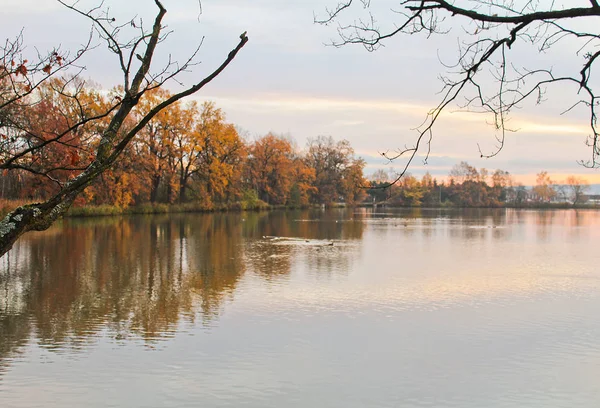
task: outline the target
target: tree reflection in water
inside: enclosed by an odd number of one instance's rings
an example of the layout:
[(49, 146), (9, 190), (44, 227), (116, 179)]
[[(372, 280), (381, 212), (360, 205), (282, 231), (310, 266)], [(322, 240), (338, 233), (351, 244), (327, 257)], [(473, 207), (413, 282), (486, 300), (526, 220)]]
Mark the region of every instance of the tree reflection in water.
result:
[[(257, 276), (267, 279), (290, 275), (294, 246), (270, 245), (261, 238), (265, 235), (325, 240), (361, 239), (363, 227), (361, 220), (347, 221), (352, 218), (352, 213), (295, 211), (287, 212), (183, 215), (89, 219), (68, 219), (52, 230), (32, 234), (17, 243), (12, 251), (0, 261), (0, 374), (7, 359), (32, 339), (48, 349), (80, 348), (100, 336), (107, 335), (119, 340), (134, 337), (150, 342), (173, 335), (181, 323), (211, 325), (219, 315), (226, 299), (233, 299), (236, 287), (249, 266)], [(320, 217), (323, 221), (317, 222), (311, 220)]]

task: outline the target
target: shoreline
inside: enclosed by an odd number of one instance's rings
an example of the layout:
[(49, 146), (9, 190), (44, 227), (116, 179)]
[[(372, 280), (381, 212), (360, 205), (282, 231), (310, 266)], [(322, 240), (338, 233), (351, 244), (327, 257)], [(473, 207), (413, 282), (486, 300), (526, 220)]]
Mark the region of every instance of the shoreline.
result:
[[(202, 205), (198, 203), (174, 204), (146, 204), (124, 208), (109, 205), (91, 206), (71, 207), (68, 212), (63, 216), (66, 218), (77, 218), (128, 215), (147, 215), (197, 213), (254, 212), (284, 210), (289, 211), (295, 210), (318, 209), (324, 207), (320, 205), (297, 206), (279, 205), (273, 205), (262, 202), (254, 205), (245, 205), (238, 203), (208, 207)], [(333, 205), (326, 208), (344, 208), (344, 205)]]
[[(411, 206), (374, 204), (370, 203), (362, 203), (347, 207), (344, 203), (337, 203), (325, 206), (316, 204), (303, 206), (272, 205), (261, 202), (253, 205), (246, 205), (239, 203), (207, 207), (197, 203), (175, 204), (145, 204), (125, 208), (109, 205), (89, 205), (70, 208), (63, 218), (80, 218), (129, 215), (146, 215), (196, 213), (241, 212), (247, 211), (254, 212), (283, 210), (287, 211), (312, 209), (355, 208), (362, 208), (411, 209), (428, 209), (451, 210), (484, 209), (496, 210), (501, 209), (546, 210), (565, 210), (569, 209), (596, 210), (600, 209), (600, 204), (583, 204), (574, 206), (566, 203), (530, 203), (522, 205), (484, 206), (475, 206), (463, 207), (443, 205)], [(4, 216), (18, 206), (5, 206), (0, 208), (0, 217)]]
[(600, 205), (578, 205), (550, 204), (522, 205), (518, 206), (512, 205), (493, 207), (475, 207), (439, 206), (376, 206), (369, 204), (359, 204), (352, 206), (348, 206), (340, 203), (326, 206), (319, 205), (299, 206), (273, 205), (265, 204), (245, 207), (239, 206), (218, 206), (210, 208), (199, 206), (195, 204), (166, 204), (134, 206), (123, 209), (109, 205), (73, 207), (65, 214), (64, 218), (79, 218), (128, 215), (148, 215), (194, 213), (252, 212), (284, 210), (285, 211), (319, 209), (354, 208), (377, 208), (400, 209), (428, 209), (451, 210), (462, 210), (479, 209), (490, 210), (511, 209), (534, 210), (564, 210), (573, 209), (594, 210), (600, 209)]
[(433, 205), (411, 206), (400, 205), (380, 204), (373, 204), (370, 203), (366, 204), (362, 204), (356, 205), (356, 207), (379, 208), (411, 208), (415, 209), (419, 208), (424, 209), (538, 209), (542, 210), (547, 209), (559, 209), (563, 210), (568, 209), (600, 209), (600, 204), (580, 204), (576, 205), (565, 203), (531, 203), (515, 205), (516, 204), (509, 204), (498, 206), (466, 206), (444, 205)]

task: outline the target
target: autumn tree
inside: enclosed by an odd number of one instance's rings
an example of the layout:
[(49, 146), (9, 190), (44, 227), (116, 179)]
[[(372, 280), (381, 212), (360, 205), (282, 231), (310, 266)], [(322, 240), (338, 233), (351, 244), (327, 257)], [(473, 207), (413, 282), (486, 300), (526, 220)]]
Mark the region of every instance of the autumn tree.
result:
[(494, 191), (494, 198), (500, 202), (510, 201), (514, 200), (514, 181), (512, 177), (509, 172), (498, 169), (492, 174), (492, 187)]
[[(237, 196), (236, 186), (242, 178), (242, 164), (246, 154), (246, 147), (233, 124), (226, 122), (224, 112), (215, 106), (214, 102), (204, 102), (199, 117), (196, 121), (196, 125), (192, 133), (192, 142), (198, 149), (195, 158), (194, 168), (191, 172), (196, 188), (196, 195), (208, 205), (214, 202), (220, 202), (229, 196), (231, 198)], [(185, 199), (185, 190), (181, 190), (180, 195), (181, 199)], [(181, 180), (179, 185), (185, 187)]]
[[(121, 208), (126, 208), (131, 205), (146, 201), (151, 192), (151, 183), (149, 179), (150, 173), (142, 158), (137, 150), (137, 142), (142, 138), (138, 137), (124, 149), (122, 155), (129, 160), (118, 160), (91, 183), (74, 202), (75, 205), (111, 205)], [(95, 108), (96, 112), (102, 112), (110, 105), (110, 101), (119, 96), (120, 88), (112, 89), (108, 94), (101, 95), (96, 101)], [(131, 129), (139, 118), (138, 113), (133, 113), (123, 122), (122, 129)], [(110, 116), (99, 120), (94, 123), (98, 133), (109, 124)], [(100, 140), (97, 136), (92, 143), (95, 148)]]
[(111, 205), (121, 208), (126, 208), (132, 205), (148, 201), (151, 192), (150, 175), (144, 166), (142, 161), (137, 160), (137, 154), (131, 145), (124, 150), (123, 154), (134, 159), (132, 160), (122, 160), (118, 161), (94, 180), (88, 188), (84, 190), (74, 203), (74, 205), (87, 205), (91, 204), (98, 205)]
[(95, 125), (91, 123), (80, 123), (84, 117), (98, 116), (105, 107), (101, 93), (74, 76), (63, 78), (49, 78), (32, 91), (18, 107), (12, 106), (12, 114), (6, 116), (0, 146), (0, 161), (6, 165), (5, 172), (18, 171), (25, 172), (28, 181), (22, 195), (43, 199), (47, 199), (58, 192), (61, 185), (68, 181), (77, 172), (85, 169), (88, 157), (98, 140)]
[(429, 172), (426, 172), (421, 180), (421, 187), (423, 192), (423, 196), (422, 200), (424, 205), (429, 206), (438, 206), (442, 204), (442, 185), (438, 183), (437, 179), (433, 178)]
[[(315, 202), (326, 204), (336, 202), (340, 199), (349, 200), (351, 203), (356, 201), (360, 197), (354, 196), (356, 192), (353, 187), (348, 190), (349, 186), (356, 186), (351, 182), (345, 182), (346, 179), (351, 180), (358, 181), (357, 175), (359, 167), (362, 173), (364, 166), (364, 161), (354, 158), (354, 151), (347, 140), (342, 140), (337, 142), (331, 137), (320, 136), (315, 139), (309, 139), (308, 144), (308, 148), (305, 157), (307, 165), (315, 170), (315, 185), (317, 193), (313, 197)], [(360, 179), (363, 184), (364, 179)]]
[(353, 158), (348, 166), (343, 170), (341, 191), (345, 204), (353, 205), (362, 202), (366, 196), (366, 192), (364, 186), (368, 184), (363, 174), (366, 163), (362, 158), (355, 159)]
[(467, 162), (463, 161), (452, 167), (449, 173), (449, 179), (450, 183), (449, 190), (449, 195), (452, 202), (458, 206), (474, 206), (478, 204), (480, 194), (478, 194), (479, 190), (476, 185), (479, 174), (476, 168), (469, 165)]
[(277, 204), (285, 204), (290, 193), (294, 178), (294, 150), (292, 142), (287, 138), (279, 136), (270, 133), (252, 142), (249, 148), (249, 154), (247, 165), (248, 180), (251, 187), (255, 189), (260, 199), (268, 203)]
[[(500, 206), (502, 201), (500, 196), (503, 188), (501, 185), (495, 185), (491, 187), (487, 184), (488, 172), (485, 168), (478, 170), (467, 163), (463, 161), (452, 168), (449, 174), (450, 184), (448, 188), (449, 199), (456, 205), (460, 206), (479, 207), (493, 207)], [(492, 182), (504, 184), (508, 182), (505, 174), (498, 171), (492, 175)]]
[(397, 192), (394, 196), (394, 200), (405, 206), (421, 206), (424, 194), (424, 191), (420, 182), (413, 175), (407, 174), (397, 185)]
[(317, 189), (314, 184), (315, 180), (315, 170), (307, 165), (303, 158), (296, 154), (292, 162), (292, 185), (290, 189), (289, 196), (287, 204), (294, 207), (304, 207), (309, 205), (311, 196), (317, 192)]
[[(530, 102), (541, 103), (548, 88), (555, 87), (571, 91), (572, 99), (566, 98), (565, 111), (583, 111), (588, 117), (590, 158), (580, 162), (588, 167), (598, 167), (600, 154), (598, 123), (599, 98), (594, 68), (600, 58), (600, 31), (597, 21), (600, 16), (600, 3), (596, 0), (583, 0), (576, 2), (489, 0), (401, 0), (389, 14), (393, 21), (387, 27), (379, 22), (391, 19), (379, 19), (372, 15), (369, 0), (343, 0), (317, 17), (316, 21), (323, 24), (338, 23), (338, 39), (333, 41), (333, 45), (359, 44), (372, 52), (395, 38), (420, 35), (429, 39), (456, 34), (457, 54), (453, 60), (442, 61), (448, 72), (442, 76), (441, 100), (427, 115), (425, 121), (417, 130), (414, 142), (399, 150), (383, 154), (390, 160), (405, 159), (397, 180), (405, 174), (417, 154), (429, 155), (434, 127), (441, 115), (453, 105), (489, 116), (494, 126), (494, 147), (479, 151), (482, 157), (494, 157), (504, 146), (506, 133), (512, 130), (508, 124), (511, 111)], [(346, 20), (346, 16), (353, 10), (362, 15), (358, 18)], [(543, 53), (544, 59), (536, 63), (531, 56), (536, 53)], [(553, 68), (559, 61), (567, 68), (560, 70)]]
[(373, 201), (377, 203), (382, 202), (390, 198), (391, 194), (391, 189), (387, 188), (390, 184), (391, 180), (395, 179), (395, 175), (382, 169), (377, 169), (369, 178), (369, 185), (371, 188), (367, 190), (367, 194), (370, 196)]
[(183, 202), (187, 200), (186, 192), (192, 177), (198, 170), (199, 155), (202, 147), (196, 131), (197, 121), (203, 121), (199, 118), (200, 114), (196, 101), (192, 102), (184, 109), (180, 107), (171, 119), (172, 121), (171, 125), (176, 127), (172, 133), (173, 137), (172, 142), (168, 150), (166, 164), (167, 170), (166, 178), (167, 182), (166, 202), (170, 202), (176, 197), (179, 202)]
[[(155, 204), (160, 198), (161, 187), (163, 191), (164, 201), (170, 202), (169, 194), (172, 189), (176, 172), (175, 155), (175, 144), (177, 137), (188, 129), (189, 125), (190, 112), (185, 112), (182, 103), (178, 101), (159, 113), (140, 130), (137, 140), (133, 143), (136, 160), (142, 168), (150, 190), (150, 201)], [(162, 88), (157, 88), (149, 91), (142, 97), (134, 112), (135, 116), (142, 117), (148, 113), (157, 103), (172, 96), (170, 92)]]
[[(78, 113), (77, 120), (63, 123), (50, 132), (23, 124), (19, 118), (27, 118), (38, 101), (35, 92), (44, 84), (67, 73), (83, 55), (93, 49), (86, 45), (71, 57), (55, 49), (29, 62), (24, 56), (22, 36), (7, 42), (0, 51), (0, 134), (6, 136), (0, 144), (0, 170), (23, 170), (51, 178), (57, 185), (56, 191), (46, 201), (20, 207), (8, 214), (0, 223), (0, 255), (6, 253), (20, 236), (29, 230), (44, 230), (65, 213), (78, 196), (96, 179), (122, 157), (124, 151), (148, 123), (161, 111), (187, 96), (194, 94), (219, 75), (232, 61), (248, 41), (246, 33), (241, 34), (239, 42), (229, 53), (223, 62), (203, 79), (165, 99), (161, 99), (142, 117), (137, 119), (130, 128), (125, 125), (145, 93), (164, 84), (192, 66), (196, 52), (186, 61), (179, 63), (168, 60), (162, 68), (157, 68), (152, 64), (159, 46), (169, 33), (164, 31), (164, 18), (167, 11), (159, 0), (154, 1), (157, 12), (151, 27), (147, 30), (139, 19), (119, 22), (100, 7), (84, 10), (58, 0), (70, 11), (91, 23), (95, 32), (114, 55), (122, 77), (121, 92), (112, 99), (108, 108), (98, 114)], [(92, 125), (103, 118), (109, 119), (94, 131), (97, 141), (86, 155), (73, 164), (67, 154), (67, 163), (52, 164), (47, 168), (38, 167), (47, 150), (54, 146), (73, 145), (81, 127)], [(80, 105), (79, 88), (75, 81), (67, 81), (65, 86), (51, 88), (53, 93), (71, 101), (76, 106)], [(73, 171), (62, 178), (55, 177), (58, 171)]]
[(542, 171), (536, 175), (536, 185), (534, 186), (532, 191), (536, 200), (539, 202), (547, 203), (551, 201), (556, 195), (556, 191), (553, 186), (554, 183), (546, 171)]
[(454, 165), (451, 169), (449, 173), (449, 179), (453, 181), (458, 184), (461, 184), (467, 181), (471, 181), (473, 182), (478, 181), (479, 177), (480, 177), (479, 173), (475, 167), (471, 166), (465, 161), (462, 161), (458, 164)]

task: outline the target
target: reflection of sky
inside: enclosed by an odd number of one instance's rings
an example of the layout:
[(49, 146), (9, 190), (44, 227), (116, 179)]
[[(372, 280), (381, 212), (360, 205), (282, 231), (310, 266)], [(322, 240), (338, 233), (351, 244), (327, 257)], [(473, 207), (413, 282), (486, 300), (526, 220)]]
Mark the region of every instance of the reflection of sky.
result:
[(508, 302), (515, 298), (531, 298), (549, 294), (579, 293), (582, 289), (599, 286), (595, 259), (600, 260), (593, 248), (599, 234), (600, 220), (594, 211), (535, 212), (509, 211), (507, 216), (457, 220), (452, 218), (432, 219), (398, 219), (394, 213), (367, 220), (368, 229), (359, 246), (344, 249), (361, 255), (344, 266), (360, 273), (346, 273), (347, 277), (329, 282), (321, 280), (311, 269), (324, 254), (308, 247), (294, 264), (296, 278), (284, 284), (293, 286), (295, 290), (269, 291), (262, 296), (243, 297), (236, 299), (248, 310), (279, 311), (297, 308), (322, 311), (339, 310), (355, 313), (375, 307), (393, 311), (422, 310), (442, 308), (462, 304), (478, 305), (493, 302)]
[[(368, 53), (360, 47), (329, 48), (322, 45), (335, 37), (335, 26), (324, 27), (313, 24), (313, 14), (321, 14), (326, 6), (333, 7), (338, 1), (202, 0), (202, 16), (197, 0), (165, 0), (168, 27), (175, 30), (165, 49), (181, 60), (205, 36), (200, 65), (182, 79), (188, 83), (216, 66), (233, 46), (241, 32), (248, 31), (250, 42), (226, 72), (204, 90), (197, 98), (214, 100), (227, 112), (228, 118), (254, 137), (270, 131), (292, 135), (302, 147), (308, 138), (324, 134), (339, 139), (346, 138), (369, 163), (371, 170), (382, 165), (373, 158), (378, 151), (400, 148), (414, 140), (413, 128), (421, 122), (426, 112), (436, 104), (441, 83), (436, 78), (443, 70), (437, 56), (448, 63), (454, 55), (457, 41), (454, 33), (426, 40), (419, 36), (388, 41), (385, 47), (374, 53)], [(577, 173), (599, 180), (598, 175), (580, 168), (575, 162), (589, 156), (584, 142), (588, 132), (584, 113), (576, 111), (564, 116), (558, 115), (575, 100), (577, 90), (561, 86), (548, 90), (546, 103), (539, 107), (528, 104), (516, 113), (509, 125), (520, 132), (508, 135), (504, 153), (492, 160), (479, 159), (478, 143), (484, 151), (492, 150), (495, 142), (493, 129), (485, 123), (491, 118), (457, 112), (446, 114), (438, 125), (428, 166), (415, 165), (412, 172), (420, 174), (429, 169), (433, 174), (444, 175), (454, 163), (465, 160), (478, 167), (501, 168), (519, 176), (523, 182), (530, 183), (532, 174), (545, 169), (558, 178)], [(86, 23), (60, 7), (52, 0), (8, 0), (3, 3), (3, 28), (6, 36), (25, 27), (26, 42), (44, 49), (59, 44), (71, 49), (86, 36)], [(565, 42), (553, 51), (540, 55), (523, 45), (512, 47), (517, 66), (526, 61), (534, 66), (552, 66), (556, 75), (578, 71), (581, 59), (573, 56), (574, 44)], [(88, 60), (87, 74), (108, 87), (121, 80), (110, 56), (98, 49)], [(154, 11), (143, 1), (117, 2), (108, 0), (119, 22), (135, 14), (150, 22)], [(372, 2), (372, 11), (383, 27), (392, 27), (394, 22), (388, 9), (398, 5), (395, 0)], [(348, 22), (361, 14), (348, 13), (343, 21)], [(87, 0), (80, 5), (96, 3)]]

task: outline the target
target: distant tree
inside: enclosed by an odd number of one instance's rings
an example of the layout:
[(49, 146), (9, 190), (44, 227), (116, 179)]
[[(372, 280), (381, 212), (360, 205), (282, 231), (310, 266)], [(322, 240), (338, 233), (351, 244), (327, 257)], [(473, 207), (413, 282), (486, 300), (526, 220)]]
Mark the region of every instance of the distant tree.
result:
[(477, 180), (479, 182), (487, 185), (487, 180), (489, 175), (489, 171), (485, 168), (481, 168), (479, 171), (479, 176)]
[(460, 163), (453, 166), (449, 173), (449, 178), (453, 181), (458, 184), (462, 184), (466, 181), (479, 181), (480, 175), (475, 167), (471, 166), (465, 161), (461, 161)]
[(390, 181), (390, 177), (389, 173), (382, 169), (377, 169), (369, 178), (369, 180), (374, 183), (387, 183)]
[(306, 164), (315, 170), (315, 185), (317, 192), (313, 197), (315, 202), (326, 204), (336, 202), (342, 198), (349, 199), (356, 202), (354, 187), (349, 191), (350, 186), (354, 186), (353, 183), (343, 182), (350, 177), (354, 182), (358, 181), (358, 173), (357, 168), (361, 168), (361, 178), (364, 165), (364, 161), (354, 158), (354, 151), (347, 140), (342, 140), (337, 142), (331, 137), (320, 136), (315, 139), (309, 139), (308, 144), (308, 148), (305, 157)]
[(412, 175), (408, 175), (403, 178), (400, 185), (398, 197), (403, 205), (416, 207), (421, 205), (424, 193), (423, 189), (420, 182)]
[(369, 195), (371, 200), (375, 202), (382, 202), (386, 200), (390, 197), (390, 189), (386, 187), (388, 187), (391, 180), (396, 177), (382, 169), (377, 169), (369, 178), (371, 188), (367, 190), (367, 194)]
[(514, 197), (512, 201), (515, 205), (520, 205), (527, 201), (528, 196), (528, 192), (526, 187), (519, 183), (515, 186), (514, 191)]
[[(87, 104), (78, 80), (65, 78), (65, 86), (50, 86), (49, 91), (59, 99), (69, 101), (75, 107), (73, 111), (75, 120), (62, 121), (49, 132), (29, 125), (21, 119), (31, 117), (39, 104), (52, 100), (50, 95), (45, 94), (42, 86), (63, 74), (78, 73), (76, 64), (81, 61), (82, 55), (92, 50), (89, 42), (71, 57), (57, 49), (30, 61), (23, 55), (24, 45), (21, 35), (0, 48), (0, 171), (23, 171), (50, 178), (56, 185), (56, 191), (45, 201), (20, 207), (8, 214), (0, 223), (0, 255), (6, 253), (20, 236), (29, 230), (44, 230), (65, 213), (78, 196), (98, 177), (116, 163), (141, 130), (160, 112), (185, 97), (197, 92), (221, 73), (233, 60), (248, 40), (246, 33), (241, 34), (239, 42), (217, 69), (201, 80), (166, 99), (162, 99), (141, 118), (129, 122), (143, 95), (189, 69), (193, 63), (196, 52), (187, 60), (180, 64), (170, 61), (156, 71), (151, 68), (158, 46), (166, 37), (163, 20), (167, 11), (159, 0), (153, 1), (158, 10), (152, 26), (148, 31), (138, 19), (118, 23), (108, 12), (97, 6), (88, 11), (76, 8), (59, 0), (59, 2), (79, 16), (90, 21), (99, 37), (104, 40), (108, 49), (114, 53), (123, 78), (119, 93), (114, 95), (109, 105), (100, 113), (90, 113), (78, 108)], [(84, 155), (68, 154), (64, 156), (67, 162), (51, 161), (48, 167), (39, 157), (52, 149), (58, 149), (78, 143), (78, 132), (85, 128), (89, 129), (92, 149)], [(65, 171), (70, 174), (55, 177)], [(131, 37), (124, 38), (129, 32)]]
[(533, 188), (533, 193), (536, 201), (546, 203), (551, 201), (557, 195), (556, 191), (553, 187), (554, 183), (546, 171), (542, 171), (536, 175), (536, 184)]
[(434, 185), (434, 180), (433, 178), (429, 172), (426, 172), (423, 176), (421, 180), (421, 184), (423, 187), (432, 188)]
[(429, 172), (426, 172), (421, 181), (421, 187), (423, 192), (423, 196), (422, 200), (424, 206), (438, 206), (442, 204), (442, 192), (443, 186), (437, 182), (437, 180), (433, 178)]
[(570, 189), (570, 197), (573, 205), (577, 205), (581, 204), (585, 202), (585, 196), (590, 187), (588, 182), (584, 179), (579, 177), (571, 176), (566, 179), (568, 188)]
[(359, 158), (360, 159), (352, 159), (349, 165), (342, 171), (342, 182), (340, 192), (346, 204), (353, 205), (362, 202), (367, 195), (364, 187), (366, 184), (366, 180), (363, 175), (365, 165), (365, 161)]
[(315, 178), (315, 170), (307, 165), (300, 155), (293, 158), (292, 167), (292, 175), (293, 183), (290, 191), (290, 195), (288, 201), (288, 205), (299, 207), (306, 206), (309, 204), (311, 195), (316, 193), (318, 189), (314, 186)]
[(271, 204), (285, 204), (289, 196), (291, 187), (294, 183), (294, 147), (290, 139), (269, 133), (253, 142), (249, 148), (249, 157), (246, 164), (247, 168), (247, 176), (250, 186), (256, 190), (260, 199)]
[(514, 188), (514, 182), (512, 177), (509, 172), (498, 169), (492, 174), (492, 185), (494, 197), (497, 201), (502, 202), (510, 201), (512, 197)]
[(569, 187), (566, 185), (558, 182), (554, 182), (556, 183), (552, 185), (552, 187), (555, 192), (555, 199), (559, 202), (566, 203), (570, 200), (569, 193)]
[[(224, 113), (211, 102), (204, 102), (192, 133), (192, 145), (196, 147), (193, 169), (188, 168), (199, 196), (205, 203), (222, 202), (228, 195), (235, 195), (235, 185), (241, 177), (243, 160), (246, 154), (246, 147), (239, 135), (234, 125), (225, 121)], [(180, 182), (180, 201), (185, 199), (185, 190), (181, 190), (184, 185)]]

